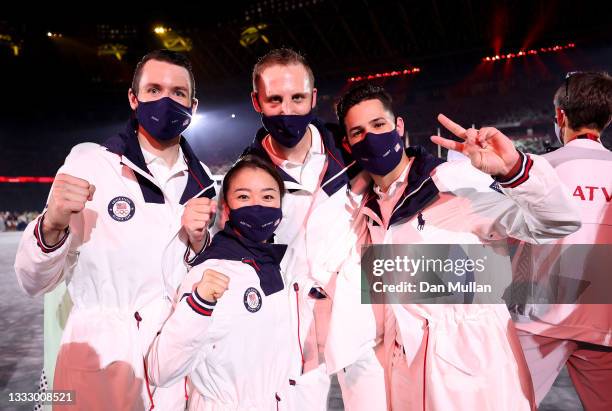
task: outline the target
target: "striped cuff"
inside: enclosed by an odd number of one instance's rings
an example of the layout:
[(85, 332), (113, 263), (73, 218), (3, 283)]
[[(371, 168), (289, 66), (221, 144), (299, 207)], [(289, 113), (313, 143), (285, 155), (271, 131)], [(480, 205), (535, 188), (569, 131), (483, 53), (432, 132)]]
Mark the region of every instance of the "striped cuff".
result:
[[(193, 266), (195, 261), (200, 255), (210, 244), (211, 240), (211, 236), (207, 229), (207, 236), (204, 244), (201, 250), (196, 253), (196, 252), (192, 250), (191, 244), (188, 241), (188, 244), (186, 250), (184, 254), (184, 263), (190, 266)], [(190, 257), (192, 254), (193, 251), (193, 255), (190, 259)]]
[(198, 295), (197, 290), (198, 289), (194, 289), (194, 290), (186, 299), (187, 304), (197, 313), (204, 316), (211, 316), (212, 313), (217, 302), (212, 303), (207, 301)]
[(51, 246), (47, 244), (44, 240), (42, 229), (45, 213), (38, 218), (38, 219), (36, 224), (34, 228), (34, 235), (36, 239), (38, 247), (45, 253), (50, 253), (57, 250), (63, 246), (67, 239), (70, 231), (68, 226), (65, 230), (65, 232), (61, 239), (55, 244)]
[(529, 173), (533, 165), (533, 159), (527, 154), (525, 154), (518, 150), (520, 157), (519, 166), (516, 172), (509, 177), (500, 178), (498, 177), (493, 177), (499, 183), (502, 188), (515, 188), (529, 179)]

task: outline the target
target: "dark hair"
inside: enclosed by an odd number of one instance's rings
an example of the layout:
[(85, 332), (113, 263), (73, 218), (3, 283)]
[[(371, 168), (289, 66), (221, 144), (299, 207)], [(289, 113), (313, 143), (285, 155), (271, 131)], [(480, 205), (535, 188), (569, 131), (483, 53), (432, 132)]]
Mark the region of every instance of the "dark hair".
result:
[(336, 112), (339, 122), (340, 127), (345, 130), (344, 120), (350, 108), (364, 101), (376, 99), (380, 101), (385, 109), (391, 113), (393, 113), (392, 106), (392, 99), (389, 93), (386, 92), (383, 87), (367, 82), (363, 83), (359, 83), (351, 88), (342, 95), (336, 105)]
[(568, 120), (569, 127), (574, 130), (578, 130), (584, 127), (594, 129), (601, 131), (609, 124), (612, 118), (612, 77), (604, 72), (577, 72), (568, 74), (565, 81), (558, 89), (554, 97), (554, 105), (563, 110)]
[(159, 49), (146, 54), (138, 63), (135, 69), (131, 86), (133, 93), (137, 95), (144, 65), (150, 60), (153, 60), (165, 62), (185, 68), (189, 73), (191, 89), (190, 88), (191, 99), (195, 98), (195, 81), (190, 60), (183, 54), (166, 49)]
[(270, 51), (259, 59), (255, 65), (252, 73), (253, 91), (257, 92), (257, 85), (262, 73), (266, 68), (276, 65), (286, 66), (291, 65), (302, 65), (306, 70), (312, 86), (314, 87), (314, 75), (305, 57), (300, 53), (288, 48), (278, 48)]
[(247, 168), (256, 169), (260, 169), (266, 172), (275, 180), (278, 185), (281, 201), (285, 191), (284, 181), (273, 164), (269, 161), (257, 155), (247, 154), (239, 159), (226, 174), (223, 180), (222, 187), (223, 199), (227, 204), (227, 194), (232, 180), (238, 171)]

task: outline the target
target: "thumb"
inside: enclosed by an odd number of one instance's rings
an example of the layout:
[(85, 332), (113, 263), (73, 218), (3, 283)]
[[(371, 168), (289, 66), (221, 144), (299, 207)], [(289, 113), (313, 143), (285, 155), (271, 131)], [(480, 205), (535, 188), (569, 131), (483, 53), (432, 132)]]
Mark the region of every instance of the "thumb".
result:
[(88, 201), (92, 201), (93, 197), (94, 194), (96, 189), (95, 185), (91, 184), (89, 187), (89, 190)]

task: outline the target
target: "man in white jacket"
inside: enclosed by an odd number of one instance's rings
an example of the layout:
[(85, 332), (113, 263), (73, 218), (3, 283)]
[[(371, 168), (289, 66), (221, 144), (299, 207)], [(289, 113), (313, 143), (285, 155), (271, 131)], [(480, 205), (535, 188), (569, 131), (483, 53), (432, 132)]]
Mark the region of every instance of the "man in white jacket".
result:
[[(555, 131), (563, 147), (544, 156), (554, 168), (567, 188), (568, 198), (577, 206), (582, 218), (582, 226), (580, 230), (556, 242), (555, 247), (546, 246), (532, 251), (533, 255), (545, 256), (559, 262), (559, 275), (588, 282), (591, 289), (603, 290), (609, 296), (610, 282), (609, 267), (612, 238), (612, 153), (603, 146), (600, 139), (603, 131), (612, 121), (612, 77), (604, 73), (577, 72), (568, 74), (564, 83), (560, 85), (554, 97), (555, 115)], [(565, 364), (585, 410), (612, 410), (612, 306), (589, 293), (588, 288), (577, 305), (565, 301), (556, 301), (563, 304), (540, 305), (518, 310), (515, 317), (519, 336), (532, 377), (538, 405), (544, 398)], [(533, 275), (542, 275), (544, 266), (536, 265)], [(563, 254), (574, 256), (570, 261)]]
[[(282, 206), (284, 217), (276, 232), (276, 242), (290, 245), (281, 265), (292, 288), (292, 314), (296, 323), (295, 346), (299, 360), (295, 362), (291, 376), (293, 410), (326, 410), (330, 381), (329, 375), (338, 372), (345, 408), (349, 410), (385, 409), (386, 405), (383, 370), (372, 350), (374, 336), (367, 335), (366, 342), (359, 338), (342, 338), (342, 319), (347, 317), (339, 312), (345, 304), (336, 305), (335, 299), (339, 293), (346, 297), (346, 278), (356, 276), (346, 270), (354, 265), (343, 264), (357, 240), (353, 225), (360, 199), (359, 186), (365, 187), (365, 173), (358, 174), (354, 162), (343, 148), (335, 128), (318, 120), (313, 112), (317, 99), (313, 72), (302, 55), (290, 49), (276, 49), (263, 56), (254, 67), (252, 101), (254, 109), (261, 114), (263, 126), (246, 152), (262, 156), (273, 163), (283, 178), (286, 191)], [(338, 340), (350, 341), (350, 346), (339, 346)], [(329, 346), (328, 334), (333, 340)]]
[(208, 243), (208, 223), (215, 209), (215, 186), (208, 170), (197, 158), (182, 135), (196, 110), (195, 85), (190, 63), (183, 55), (167, 50), (159, 50), (147, 54), (137, 65), (128, 97), (133, 113), (125, 132), (112, 137), (103, 144), (83, 143), (74, 147), (57, 174), (44, 213), (25, 229), (16, 257), (15, 268), (20, 286), (29, 296), (37, 296), (54, 289), (61, 281), (65, 281), (73, 304), (63, 335), (55, 370), (54, 390), (75, 390), (76, 401), (69, 409), (113, 409), (117, 410), (176, 409), (184, 407), (183, 384), (161, 390), (149, 385), (143, 358), (170, 309), (178, 287), (186, 273), (188, 264)]
[[(392, 112), (390, 96), (380, 87), (366, 83), (352, 88), (341, 99), (336, 108), (340, 122), (344, 126), (353, 157), (371, 176), (374, 182), (361, 208), (372, 244), (486, 244), (498, 240), (502, 246), (508, 236), (539, 242), (568, 235), (580, 226), (578, 215), (564, 195), (558, 178), (546, 160), (518, 152), (508, 138), (494, 128), (464, 129), (441, 114), (438, 118), (462, 143), (434, 136), (432, 141), (447, 148), (462, 152), (470, 160), (446, 162), (429, 154), (421, 147), (404, 147), (402, 138), (404, 130), (403, 119)], [(533, 393), (528, 371), (506, 307), (500, 304), (391, 304), (385, 316), (385, 344), (389, 362), (391, 406), (393, 410), (521, 410), (534, 408)]]

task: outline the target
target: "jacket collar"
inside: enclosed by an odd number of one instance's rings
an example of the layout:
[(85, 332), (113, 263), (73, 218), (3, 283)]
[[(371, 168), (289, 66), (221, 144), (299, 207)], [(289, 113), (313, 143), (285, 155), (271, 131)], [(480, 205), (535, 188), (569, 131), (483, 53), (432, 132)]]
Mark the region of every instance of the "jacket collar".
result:
[(258, 275), (260, 282), (260, 287), (266, 296), (276, 293), (284, 288), (284, 284), (280, 269), (280, 264), (288, 245), (269, 243), (256, 243), (236, 233), (228, 221), (222, 231), (218, 232), (214, 237), (211, 243), (194, 261), (193, 265), (199, 264), (209, 259), (214, 259), (236, 261), (240, 261), (251, 266)]
[[(354, 163), (342, 149), (338, 139), (329, 128), (318, 120), (316, 119), (310, 123), (316, 127), (320, 134), (323, 143), (327, 166), (323, 179), (321, 183), (321, 187), (328, 196), (331, 196), (349, 183), (348, 169), (352, 167)], [(243, 154), (255, 154), (270, 160), (269, 156), (262, 144), (263, 139), (269, 134), (266, 129), (262, 127), (257, 133), (255, 138), (251, 144)], [(275, 166), (285, 183), (300, 184), (281, 168), (281, 167)]]
[[(164, 196), (159, 186), (155, 182), (151, 173), (146, 164), (137, 136), (138, 124), (135, 119), (129, 119), (125, 131), (107, 139), (102, 145), (109, 151), (121, 156), (122, 164), (132, 167), (146, 203), (164, 204)], [(181, 136), (180, 145), (189, 172), (186, 186), (179, 203), (183, 204), (193, 197), (204, 197), (213, 198), (215, 194), (214, 181), (204, 169), (185, 138)]]
[[(408, 183), (405, 189), (394, 208), (389, 223), (389, 227), (410, 218), (419, 212), (437, 196), (439, 191), (431, 178), (431, 174), (436, 167), (446, 161), (430, 154), (421, 146), (411, 146), (406, 149), (407, 156), (413, 158), (408, 174), (407, 179)], [(380, 207), (372, 183), (365, 199), (364, 208), (369, 209), (371, 213), (377, 216), (380, 221), (373, 220), (374, 225), (380, 225), (382, 218)]]

